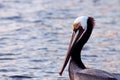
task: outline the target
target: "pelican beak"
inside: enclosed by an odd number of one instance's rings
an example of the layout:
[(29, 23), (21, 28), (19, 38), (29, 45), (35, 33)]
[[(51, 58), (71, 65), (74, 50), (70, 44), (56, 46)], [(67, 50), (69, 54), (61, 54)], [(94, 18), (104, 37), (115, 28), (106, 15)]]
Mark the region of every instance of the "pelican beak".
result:
[(68, 49), (66, 57), (62, 68), (59, 74), (62, 75), (63, 72), (70, 58), (72, 52), (74, 48), (75, 44), (77, 44), (77, 43), (81, 38), (83, 34), (84, 30), (82, 27), (77, 28), (79, 29), (73, 30), (73, 31), (72, 35)]

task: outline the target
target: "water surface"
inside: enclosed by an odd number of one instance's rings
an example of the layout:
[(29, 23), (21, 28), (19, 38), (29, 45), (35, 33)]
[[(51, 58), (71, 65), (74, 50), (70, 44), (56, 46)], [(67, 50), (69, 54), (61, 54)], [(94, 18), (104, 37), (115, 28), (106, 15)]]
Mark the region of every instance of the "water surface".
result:
[(118, 0), (82, 0), (0, 0), (0, 79), (3, 80), (69, 80), (68, 77), (67, 68), (64, 72), (62, 77), (61, 78), (58, 74), (62, 66), (68, 45), (70, 37), (72, 33), (72, 29), (71, 26), (75, 18), (82, 15), (93, 16), (95, 19), (96, 25), (90, 39), (83, 49), (82, 54), (82, 59), (86, 66), (91, 68), (95, 68), (105, 70), (111, 72), (116, 72), (120, 73), (120, 44), (119, 46), (120, 40), (120, 1)]

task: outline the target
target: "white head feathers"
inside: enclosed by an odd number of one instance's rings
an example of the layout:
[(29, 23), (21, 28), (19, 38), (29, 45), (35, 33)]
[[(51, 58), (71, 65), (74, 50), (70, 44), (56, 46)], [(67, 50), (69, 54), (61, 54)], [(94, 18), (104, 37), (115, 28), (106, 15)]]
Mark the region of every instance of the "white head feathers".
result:
[(88, 16), (83, 16), (76, 18), (73, 24), (80, 23), (84, 30), (85, 29), (86, 31), (87, 27), (87, 24)]

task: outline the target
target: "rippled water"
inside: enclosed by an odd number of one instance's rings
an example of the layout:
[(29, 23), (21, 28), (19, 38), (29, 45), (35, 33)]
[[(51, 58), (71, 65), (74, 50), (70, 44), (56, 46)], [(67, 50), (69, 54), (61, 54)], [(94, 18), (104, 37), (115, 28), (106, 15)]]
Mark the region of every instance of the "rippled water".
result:
[(84, 15), (92, 16), (94, 17), (96, 21), (96, 25), (90, 39), (83, 49), (82, 53), (82, 59), (86, 66), (93, 68), (102, 69), (111, 72), (116, 72), (120, 73), (120, 37), (120, 1), (118, 0), (0, 0), (0, 80), (68, 80), (68, 77), (67, 68), (64, 72), (62, 77), (61, 78), (58, 74), (62, 66), (67, 47), (68, 47), (69, 40), (72, 32), (71, 25), (74, 19), (79, 16)]

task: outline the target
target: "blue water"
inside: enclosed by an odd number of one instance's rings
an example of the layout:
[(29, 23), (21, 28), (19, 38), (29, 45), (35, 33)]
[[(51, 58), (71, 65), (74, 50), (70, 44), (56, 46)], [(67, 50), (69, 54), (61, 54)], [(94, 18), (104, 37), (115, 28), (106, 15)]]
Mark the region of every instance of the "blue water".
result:
[(62, 77), (58, 74), (62, 66), (67, 49), (72, 30), (71, 26), (75, 18), (82, 15), (93, 16), (95, 19), (96, 25), (93, 31), (92, 35), (90, 39), (83, 49), (82, 54), (82, 59), (86, 66), (92, 68), (100, 69), (105, 70), (109, 72), (115, 72), (120, 73), (120, 44), (119, 46), (120, 38), (120, 21), (120, 1), (118, 0), (109, 0), (109, 2), (104, 0), (0, 0), (0, 80), (69, 80), (68, 78), (68, 74), (67, 67), (64, 72)]

